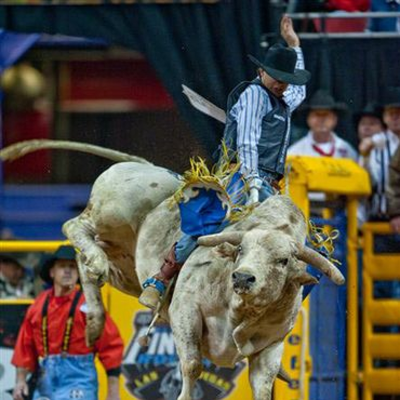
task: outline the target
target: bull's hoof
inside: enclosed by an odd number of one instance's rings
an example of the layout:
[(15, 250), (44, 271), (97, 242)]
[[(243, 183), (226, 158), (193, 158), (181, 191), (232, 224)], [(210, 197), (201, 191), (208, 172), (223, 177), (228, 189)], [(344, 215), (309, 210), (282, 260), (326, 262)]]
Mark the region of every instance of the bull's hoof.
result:
[(95, 344), (96, 340), (100, 337), (103, 331), (105, 320), (104, 314), (91, 314), (87, 314), (85, 337), (87, 347), (91, 347)]
[(157, 307), (159, 302), (160, 302), (160, 295), (159, 291), (155, 288), (151, 286), (147, 286), (143, 291), (138, 300), (140, 304), (144, 306), (149, 308), (154, 311)]
[(140, 337), (139, 336), (138, 342), (141, 347), (148, 347), (149, 345), (149, 337), (145, 335)]
[(243, 356), (248, 357), (253, 354), (255, 350), (253, 345), (249, 339), (239, 350), (239, 351)]
[(100, 288), (104, 286), (108, 281), (108, 274), (106, 273), (104, 273), (100, 275), (97, 280), (97, 286)]

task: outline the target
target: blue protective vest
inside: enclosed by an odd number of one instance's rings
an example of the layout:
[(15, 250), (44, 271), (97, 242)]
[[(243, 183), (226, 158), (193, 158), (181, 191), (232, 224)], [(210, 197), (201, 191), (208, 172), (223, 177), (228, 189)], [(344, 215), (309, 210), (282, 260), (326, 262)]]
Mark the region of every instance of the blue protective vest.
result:
[(238, 100), (242, 92), (250, 85), (258, 85), (266, 91), (270, 99), (272, 109), (262, 118), (262, 133), (257, 147), (258, 151), (258, 169), (280, 181), (284, 174), (285, 162), (290, 139), (290, 133), (288, 129), (289, 117), (289, 110), (287, 105), (268, 90), (257, 80), (251, 81), (244, 81), (234, 88), (228, 97), (228, 112), (226, 125), (224, 133), (224, 140), (231, 154), (237, 151), (236, 139), (237, 135), (237, 123), (232, 117), (230, 113), (231, 110)]

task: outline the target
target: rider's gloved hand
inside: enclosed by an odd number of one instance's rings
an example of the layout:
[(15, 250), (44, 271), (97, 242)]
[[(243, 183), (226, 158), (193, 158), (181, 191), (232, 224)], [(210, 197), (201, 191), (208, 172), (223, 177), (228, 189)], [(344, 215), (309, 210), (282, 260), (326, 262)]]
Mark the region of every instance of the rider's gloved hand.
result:
[(257, 176), (258, 177), (253, 177), (249, 179), (248, 178), (249, 189), (250, 189), (248, 197), (246, 204), (248, 206), (253, 205), (255, 206), (259, 204), (259, 191), (262, 186), (262, 179)]

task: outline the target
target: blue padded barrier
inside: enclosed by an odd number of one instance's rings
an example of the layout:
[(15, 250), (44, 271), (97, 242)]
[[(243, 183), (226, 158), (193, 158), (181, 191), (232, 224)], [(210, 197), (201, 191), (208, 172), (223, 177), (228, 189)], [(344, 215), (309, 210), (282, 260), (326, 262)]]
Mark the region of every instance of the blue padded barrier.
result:
[[(346, 317), (347, 301), (346, 286), (337, 286), (327, 278), (323, 277), (318, 285), (311, 291), (310, 298), (310, 349), (313, 365), (310, 383), (310, 400), (344, 400), (346, 395)], [(316, 225), (329, 225), (340, 231), (339, 237), (335, 242), (335, 251), (333, 257), (342, 263), (339, 267), (343, 274), (347, 277), (346, 243), (347, 239), (347, 220), (344, 212), (340, 212), (331, 220), (312, 218)]]
[(86, 204), (90, 193), (90, 185), (5, 185), (0, 194), (0, 231), (6, 229), (11, 231), (14, 236), (19, 239), (34, 240), (56, 240), (65, 239), (61, 231), (62, 224), (66, 221), (76, 216), (82, 211)]

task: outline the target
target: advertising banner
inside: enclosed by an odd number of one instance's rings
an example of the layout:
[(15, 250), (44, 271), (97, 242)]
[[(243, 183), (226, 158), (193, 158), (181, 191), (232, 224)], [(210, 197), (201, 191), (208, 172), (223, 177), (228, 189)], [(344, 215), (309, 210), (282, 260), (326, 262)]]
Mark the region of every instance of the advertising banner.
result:
[[(175, 347), (171, 329), (167, 323), (160, 321), (152, 331), (148, 347), (141, 347), (138, 342), (139, 337), (143, 336), (151, 319), (152, 313), (141, 306), (134, 297), (128, 296), (110, 287), (108, 296), (109, 302), (109, 313), (118, 326), (125, 343), (125, 350), (122, 368), (121, 400), (176, 400), (182, 387), (182, 378), (180, 373), (179, 362)], [(195, 387), (193, 396), (195, 400), (221, 399), (240, 400), (252, 398), (248, 377), (246, 362), (240, 362), (233, 368), (227, 368), (217, 367), (208, 360), (203, 359), (203, 371)], [(101, 390), (105, 389), (105, 381), (101, 386)]]

